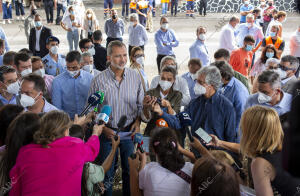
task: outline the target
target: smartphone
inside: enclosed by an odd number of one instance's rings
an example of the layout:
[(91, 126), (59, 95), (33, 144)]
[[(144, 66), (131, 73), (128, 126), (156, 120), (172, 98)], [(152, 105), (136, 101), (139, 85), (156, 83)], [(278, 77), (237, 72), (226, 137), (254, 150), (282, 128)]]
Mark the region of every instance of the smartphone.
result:
[(150, 137), (144, 136), (143, 137), (143, 146), (142, 144), (143, 150), (147, 153), (149, 153), (149, 147)]
[(206, 131), (205, 131), (200, 127), (199, 129), (194, 132), (204, 141), (204, 142), (208, 144), (212, 139), (213, 138), (209, 135), (208, 135)]

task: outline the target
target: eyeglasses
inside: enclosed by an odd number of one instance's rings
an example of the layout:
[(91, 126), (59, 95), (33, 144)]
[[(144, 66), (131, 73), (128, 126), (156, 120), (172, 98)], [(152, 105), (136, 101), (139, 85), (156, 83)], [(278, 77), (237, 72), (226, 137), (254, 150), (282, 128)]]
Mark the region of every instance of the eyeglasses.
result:
[(289, 68), (284, 66), (280, 64), (278, 65), (279, 67), (280, 68), (284, 71), (295, 70), (295, 68)]
[(144, 54), (138, 54), (136, 55), (132, 56), (135, 58), (144, 57)]
[(85, 49), (90, 49), (94, 47), (94, 45), (90, 45), (92, 46), (85, 47)]
[(268, 68), (271, 70), (276, 69), (279, 67), (277, 66), (269, 66)]

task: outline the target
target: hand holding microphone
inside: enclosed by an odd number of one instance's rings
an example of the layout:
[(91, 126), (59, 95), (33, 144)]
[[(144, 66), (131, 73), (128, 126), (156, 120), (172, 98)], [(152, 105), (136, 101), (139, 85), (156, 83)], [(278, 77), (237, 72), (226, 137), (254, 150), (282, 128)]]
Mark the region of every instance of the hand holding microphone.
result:
[(124, 128), (127, 121), (127, 116), (123, 115), (123, 117), (122, 115), (117, 125), (118, 127), (118, 129), (114, 138), (115, 138), (116, 141), (118, 136), (118, 135), (120, 131)]
[(192, 137), (191, 128), (192, 122), (190, 117), (187, 113), (183, 112), (181, 112), (180, 114), (179, 112), (179, 117), (180, 123), (184, 129), (187, 133), (190, 141), (193, 142), (194, 142), (194, 138)]

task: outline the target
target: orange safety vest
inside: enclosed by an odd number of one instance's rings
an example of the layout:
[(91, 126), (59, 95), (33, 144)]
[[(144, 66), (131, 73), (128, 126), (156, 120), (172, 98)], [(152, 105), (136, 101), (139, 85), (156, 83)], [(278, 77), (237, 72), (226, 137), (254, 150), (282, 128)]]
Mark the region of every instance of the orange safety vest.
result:
[(148, 8), (148, 3), (150, 2), (143, 0), (145, 1), (140, 1), (137, 3), (139, 7), (140, 11), (142, 9), (144, 9)]
[(132, 9), (136, 9), (136, 2), (132, 1), (131, 1), (129, 5), (129, 8)]
[(267, 36), (269, 37), (266, 37), (266, 46), (270, 44), (274, 45), (275, 49), (279, 49), (280, 46), (283, 40), (279, 37), (277, 37), (277, 39), (275, 43), (276, 44), (273, 44), (273, 42), (271, 36)]

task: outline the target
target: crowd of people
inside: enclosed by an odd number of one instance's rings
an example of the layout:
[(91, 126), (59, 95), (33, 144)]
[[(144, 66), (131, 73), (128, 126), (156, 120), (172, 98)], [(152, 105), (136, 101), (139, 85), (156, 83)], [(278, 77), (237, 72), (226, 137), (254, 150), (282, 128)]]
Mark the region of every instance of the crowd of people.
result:
[[(30, 16), (25, 19), (28, 47), (15, 52), (11, 50), (3, 29), (0, 27), (0, 195), (112, 195), (116, 169), (120, 166), (122, 170), (122, 192), (123, 196), (154, 195), (211, 195), (265, 195), (300, 195), (299, 153), (297, 149), (299, 142), (300, 90), (299, 73), (300, 51), (300, 23), (289, 40), (283, 39), (284, 29), (282, 24), (287, 18), (286, 12), (275, 9), (273, 0), (264, 1), (256, 8), (247, 0), (241, 5), (240, 16), (232, 16), (221, 31), (219, 45), (212, 57), (207, 48), (207, 30), (203, 25), (196, 28), (196, 39), (189, 49), (190, 57), (184, 75), (178, 75), (179, 68), (173, 48), (181, 46), (174, 30), (170, 29), (168, 17), (164, 15), (160, 18), (160, 27), (154, 34), (157, 56), (156, 61), (158, 74), (149, 81), (145, 69), (145, 48), (148, 42), (147, 23), (149, 14), (154, 10), (140, 6), (136, 13), (128, 14), (128, 6), (133, 9), (131, 3), (124, 1), (122, 13), (130, 22), (128, 30), (129, 38), (128, 43), (124, 43), (125, 24), (114, 9), (104, 12), (110, 15), (103, 27), (107, 39), (104, 45), (101, 28), (92, 9), (86, 9), (81, 1), (75, 1), (66, 8), (64, 1), (58, 1), (64, 14), (58, 24), (67, 32), (69, 52), (65, 55), (60, 52), (60, 41), (52, 30), (42, 23), (42, 17), (32, 5)], [(150, 140), (148, 146), (138, 145), (135, 140), (141, 133)], [(103, 124), (98, 122), (102, 114), (101, 109), (109, 106), (111, 110)], [(90, 99), (101, 92), (102, 100), (91, 108)], [(47, 23), (53, 23), (53, 9), (47, 17)], [(284, 52), (288, 40), (291, 54)], [(106, 1), (107, 10), (112, 7), (110, 1)]]

